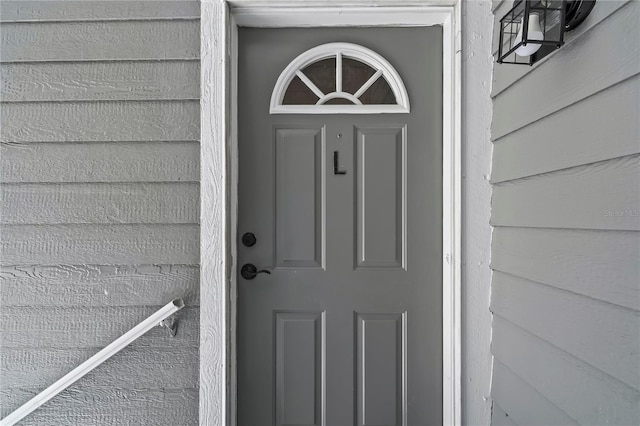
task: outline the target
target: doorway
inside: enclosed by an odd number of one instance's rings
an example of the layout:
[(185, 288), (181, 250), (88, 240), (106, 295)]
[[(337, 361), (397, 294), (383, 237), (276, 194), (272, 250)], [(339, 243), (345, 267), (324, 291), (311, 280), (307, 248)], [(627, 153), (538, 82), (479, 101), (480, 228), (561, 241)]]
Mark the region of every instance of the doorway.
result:
[(304, 7), (280, 4), (266, 7), (263, 3), (239, 0), (201, 3), (201, 64), (202, 70), (201, 129), (201, 249), (200, 300), (201, 304), (200, 385), (200, 419), (203, 424), (236, 424), (236, 285), (237, 253), (236, 241), (237, 171), (237, 30), (242, 27), (278, 28), (285, 27), (372, 27), (381, 26), (406, 27), (441, 26), (443, 54), (443, 160), (442, 309), (443, 338), (442, 375), (443, 424), (460, 424), (460, 185), (461, 181), (460, 130), (461, 90), (460, 86), (461, 54), (459, 45), (460, 6), (455, 0), (432, 6), (398, 6), (392, 1), (376, 2), (377, 7), (336, 7), (326, 2), (305, 2)]
[[(239, 158), (238, 215), (238, 425), (423, 425), (442, 424), (442, 28), (435, 26), (412, 28), (269, 29), (243, 28), (239, 30), (238, 81), (238, 136)], [(292, 62), (299, 68), (288, 77), (285, 71)], [(402, 110), (402, 94), (410, 99)], [(287, 81), (278, 88), (279, 75)]]

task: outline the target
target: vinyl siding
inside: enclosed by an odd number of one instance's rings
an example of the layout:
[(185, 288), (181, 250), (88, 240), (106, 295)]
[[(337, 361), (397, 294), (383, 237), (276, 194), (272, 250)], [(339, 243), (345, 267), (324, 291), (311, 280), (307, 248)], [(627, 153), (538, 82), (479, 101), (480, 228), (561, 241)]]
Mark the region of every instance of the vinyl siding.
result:
[(161, 328), (154, 329), (22, 421), (24, 425), (78, 424), (87, 425), (189, 425), (198, 423), (199, 271), (199, 3), (195, 1), (15, 1), (3, 1), (0, 10), (0, 233), (1, 348), (0, 417), (5, 416), (176, 296), (185, 299), (187, 307), (177, 314), (178, 332), (174, 338)]
[[(492, 285), (491, 308), (493, 315), (492, 352), (494, 359), (492, 385), (493, 425), (640, 425), (640, 128), (637, 120), (640, 115), (640, 34), (636, 26), (640, 18), (640, 3), (633, 1), (599, 1), (588, 19), (568, 36), (566, 45), (534, 66), (498, 65), (494, 66), (492, 139), (494, 146), (491, 181), (493, 185), (492, 214)], [(495, 25), (493, 54), (497, 55), (497, 31), (499, 20), (512, 6), (512, 1), (494, 2)]]

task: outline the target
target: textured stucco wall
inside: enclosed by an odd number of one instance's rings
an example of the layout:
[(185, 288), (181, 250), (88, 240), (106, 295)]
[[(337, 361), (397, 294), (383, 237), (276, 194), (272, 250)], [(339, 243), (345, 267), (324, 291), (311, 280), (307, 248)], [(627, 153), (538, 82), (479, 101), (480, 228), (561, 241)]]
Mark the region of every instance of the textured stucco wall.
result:
[(463, 159), (463, 205), (462, 228), (463, 243), (462, 274), (462, 420), (464, 425), (489, 425), (491, 413), (490, 389), (492, 358), (490, 352), (491, 328), (491, 315), (489, 310), (491, 271), (489, 266), (492, 228), (489, 223), (490, 219), (491, 187), (489, 183), (492, 149), (490, 138), (490, 129), (492, 114), (492, 104), (490, 96), (493, 59), (491, 52), (493, 17), (491, 10), (493, 3), (489, 0), (467, 0), (462, 2), (462, 64), (463, 106), (462, 115), (463, 137), (462, 141)]

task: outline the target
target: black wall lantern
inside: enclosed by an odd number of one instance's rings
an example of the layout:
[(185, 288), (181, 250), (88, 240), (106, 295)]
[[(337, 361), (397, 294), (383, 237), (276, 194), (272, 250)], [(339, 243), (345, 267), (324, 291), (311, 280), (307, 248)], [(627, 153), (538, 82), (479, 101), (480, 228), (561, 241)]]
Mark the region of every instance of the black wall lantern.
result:
[(517, 0), (512, 7), (500, 21), (499, 48), (498, 63), (530, 65), (541, 59), (564, 44), (564, 33), (577, 27), (585, 20), (595, 5), (595, 0)]

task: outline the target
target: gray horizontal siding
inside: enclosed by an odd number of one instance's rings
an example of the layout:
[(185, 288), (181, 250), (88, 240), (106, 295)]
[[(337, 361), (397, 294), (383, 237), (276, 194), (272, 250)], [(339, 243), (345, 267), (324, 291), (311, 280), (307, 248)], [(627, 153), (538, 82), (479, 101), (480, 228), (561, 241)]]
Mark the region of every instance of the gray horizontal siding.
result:
[(1, 41), (2, 55), (0, 63), (24, 62), (97, 61), (139, 60), (161, 60), (172, 59), (197, 60), (199, 56), (199, 20), (167, 20), (151, 21), (137, 20), (82, 22), (54, 22), (4, 23)]
[(640, 192), (632, 189), (640, 187), (640, 155), (631, 155), (601, 162), (569, 168), (494, 185), (493, 190), (493, 204), (492, 225), (497, 226), (513, 226), (528, 227), (627, 230), (640, 231), (640, 213), (638, 209), (640, 202)]
[(52, 307), (85, 307), (162, 305), (177, 297), (182, 297), (189, 306), (199, 306), (199, 269), (197, 265), (168, 265), (156, 264), (128, 265), (124, 264), (104, 265), (78, 264), (45, 265), (25, 265), (4, 267), (0, 267), (0, 277), (2, 284), (0, 291), (3, 306), (8, 307), (33, 306)]
[[(198, 355), (192, 346), (182, 346), (170, 351), (150, 351), (143, 347), (128, 347), (118, 354), (117, 362), (106, 364), (100, 367), (101, 375), (89, 375), (81, 382), (86, 389), (111, 387), (152, 388), (161, 388), (163, 384), (170, 383), (176, 388), (188, 388), (196, 381), (198, 372), (191, 369), (191, 364), (198, 362)], [(69, 365), (78, 365), (95, 353), (95, 348), (82, 348), (70, 350), (51, 348), (6, 348), (2, 353), (1, 362), (22, 367), (9, 378), (11, 382), (6, 384), (14, 388), (20, 388), (23, 392), (34, 391), (44, 388), (57, 380), (59, 371)], [(159, 328), (151, 331), (159, 340), (164, 330)], [(13, 398), (19, 397), (19, 391)]]
[[(640, 148), (639, 101), (640, 45), (636, 25), (640, 16), (639, 2), (612, 1), (598, 2), (588, 20), (568, 36), (566, 45), (532, 67), (501, 65), (494, 66), (492, 138), (494, 142), (492, 218), (493, 227), (492, 256), (493, 279), (491, 309), (494, 315), (492, 351), (495, 357), (492, 391), (494, 403), (493, 424), (539, 425), (544, 424), (624, 425), (640, 424)], [(495, 10), (496, 22), (513, 4), (505, 0)]]
[(640, 289), (637, 283), (640, 272), (640, 232), (614, 232), (600, 231), (498, 227), (494, 230), (492, 246), (492, 269), (565, 290), (640, 311)]
[(0, 142), (28, 143), (32, 142), (151, 141), (194, 141), (199, 139), (199, 101), (125, 101), (103, 102), (41, 102), (5, 103), (0, 114), (0, 119), (3, 124), (0, 134)]
[(197, 141), (188, 142), (170, 142), (66, 143), (12, 143), (0, 144), (0, 178), (4, 183), (67, 182), (175, 182), (197, 182), (199, 178), (199, 145)]
[[(118, 354), (32, 415), (26, 424), (51, 424), (52, 419), (59, 419), (56, 424), (117, 424), (124, 423), (165, 425), (171, 419), (178, 419), (174, 424), (197, 424), (197, 404), (198, 348), (198, 309), (187, 307), (178, 314), (178, 334), (172, 338), (165, 329), (156, 328), (140, 338), (129, 348)], [(3, 339), (2, 364), (4, 368), (12, 366), (10, 373), (4, 373), (1, 394), (3, 400), (2, 415), (6, 415), (15, 407), (19, 406), (59, 377), (159, 308), (161, 306), (101, 307), (59, 307), (51, 308), (23, 307), (5, 307), (0, 315)], [(162, 411), (174, 408), (180, 415), (168, 413), (163, 418)], [(181, 395), (176, 401), (161, 404)]]
[[(2, 319), (3, 349), (20, 348), (74, 350), (84, 348), (98, 350), (107, 345), (150, 315), (162, 306), (133, 306), (81, 307), (77, 306), (51, 307), (34, 306), (4, 307), (0, 315)], [(160, 327), (149, 332), (138, 339), (132, 347), (153, 350), (167, 350), (170, 354), (173, 348), (198, 346), (198, 309), (194, 307), (185, 307), (177, 317), (178, 321), (179, 333), (174, 337)], [(3, 378), (3, 383), (9, 382), (10, 378)]]
[(194, 1), (19, 1), (7, 1), (0, 8), (1, 35), (0, 46), (0, 216), (1, 252), (0, 279), (2, 347), (1, 351), (0, 416), (6, 415), (176, 296), (184, 298), (188, 306), (178, 314), (178, 335), (172, 338), (166, 330), (157, 327), (25, 419), (24, 425), (79, 424), (88, 425), (155, 424), (193, 425), (198, 423), (199, 259), (199, 3)]
[(629, 354), (640, 354), (637, 338), (640, 334), (640, 312), (630, 309), (621, 309), (615, 305), (520, 278), (497, 272), (494, 276), (491, 309), (494, 314), (504, 318), (550, 343), (598, 368), (635, 389), (640, 389), (640, 371), (638, 367), (638, 358), (630, 357)]
[[(526, 382), (515, 374), (507, 367), (496, 359), (494, 362), (492, 387), (493, 395), (506, 408), (503, 408), (496, 403), (494, 404), (493, 425), (506, 424), (516, 424), (522, 426), (538, 426), (545, 425), (562, 426), (579, 424), (563, 411), (548, 400)], [(499, 407), (496, 413), (495, 405)]]
[(34, 101), (50, 101), (54, 102), (69, 101), (128, 100), (187, 100), (199, 99), (199, 61), (130, 61), (128, 62), (93, 62), (77, 63), (72, 66), (67, 63), (20, 63), (0, 65), (1, 98), (5, 102)]
[(510, 415), (504, 412), (504, 411), (498, 404), (494, 402), (492, 408), (492, 424), (496, 426), (517, 426)]
[[(496, 183), (621, 157), (631, 155), (638, 152), (640, 144), (640, 130), (637, 124), (637, 119), (640, 115), (640, 77), (635, 76), (557, 112), (503, 137), (494, 144), (493, 157), (492, 182)], [(615, 110), (615, 115), (601, 112)], [(569, 138), (566, 134), (566, 129), (571, 129)], [(626, 108), (617, 108), (622, 104)]]
[(199, 188), (198, 183), (120, 183), (36, 184), (27, 184), (5, 185), (2, 190), (0, 201), (5, 205), (0, 223), (12, 225), (19, 224), (135, 224), (139, 223), (150, 224), (197, 224), (199, 220), (198, 208)]
[(155, 2), (151, 8), (148, 0), (136, 1), (132, 0), (124, 1), (104, 1), (91, 3), (84, 0), (46, 1), (20, 1), (4, 0), (0, 12), (0, 22), (37, 22), (45, 20), (50, 21), (89, 21), (120, 20), (133, 19), (138, 20), (153, 19), (157, 20), (166, 19), (197, 19), (200, 15), (199, 1), (191, 0), (180, 0), (174, 1), (164, 0)]
[[(198, 405), (198, 389), (193, 388), (185, 389), (160, 388), (154, 389), (141, 389), (102, 387), (86, 387), (77, 382), (65, 392), (43, 406), (21, 422), (19, 426), (29, 426), (52, 425), (52, 418), (59, 424), (90, 426), (120, 426), (124, 424), (139, 425), (198, 425), (198, 411), (193, 409)], [(26, 401), (33, 395), (33, 391), (22, 391), (18, 389), (20, 401)], [(58, 422), (61, 418), (65, 423)], [(13, 400), (12, 405), (18, 405)]]
[[(636, 424), (640, 411), (638, 404), (640, 393), (635, 389), (594, 367), (501, 318), (495, 315), (492, 348), (495, 359), (514, 372), (533, 388), (579, 424), (592, 425), (629, 425)], [(508, 413), (510, 408), (500, 405)]]
[(3, 225), (0, 230), (3, 236), (1, 244), (3, 262), (8, 265), (19, 264), (35, 264), (39, 265), (60, 264), (197, 264), (199, 259), (199, 226), (192, 224), (154, 224), (98, 225), (66, 224), (64, 225)]

